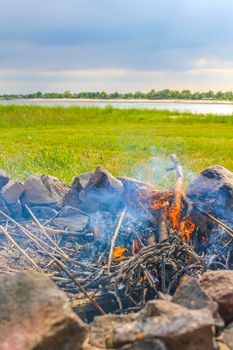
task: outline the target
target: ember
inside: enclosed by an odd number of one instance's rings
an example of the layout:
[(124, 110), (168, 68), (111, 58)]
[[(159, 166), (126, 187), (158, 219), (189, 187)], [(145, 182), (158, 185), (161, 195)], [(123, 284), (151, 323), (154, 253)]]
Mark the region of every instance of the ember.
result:
[(123, 255), (124, 253), (128, 251), (128, 249), (124, 247), (116, 247), (114, 250), (113, 254), (114, 260), (114, 262), (117, 262), (125, 258), (127, 257)]

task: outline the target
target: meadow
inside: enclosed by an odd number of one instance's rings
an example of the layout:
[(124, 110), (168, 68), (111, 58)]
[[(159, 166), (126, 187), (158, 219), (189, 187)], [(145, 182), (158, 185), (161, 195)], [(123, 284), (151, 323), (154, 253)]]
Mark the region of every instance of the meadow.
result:
[(17, 106), (0, 106), (0, 168), (4, 169), (14, 178), (23, 179), (31, 173), (42, 174), (46, 173), (57, 176), (70, 184), (74, 176), (93, 169), (100, 164), (115, 175), (120, 176), (125, 175), (129, 176), (135, 174), (135, 168), (145, 167), (151, 157), (167, 158), (171, 153), (177, 154), (185, 168), (196, 173), (213, 164), (219, 164), (233, 171), (233, 116), (197, 115), (176, 112), (148, 110), (121, 110), (108, 107), (101, 109), (97, 108)]

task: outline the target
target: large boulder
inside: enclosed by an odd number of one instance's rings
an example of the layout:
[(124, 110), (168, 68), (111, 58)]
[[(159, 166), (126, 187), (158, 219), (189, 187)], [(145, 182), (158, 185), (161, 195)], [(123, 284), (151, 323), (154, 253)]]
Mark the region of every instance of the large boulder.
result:
[(69, 206), (64, 206), (66, 207), (63, 207), (58, 216), (52, 220), (52, 224), (60, 229), (73, 232), (79, 232), (85, 230), (89, 222), (89, 218), (87, 215), (83, 215), (81, 211), (75, 208), (73, 208)]
[(85, 189), (88, 183), (92, 177), (94, 173), (92, 172), (86, 172), (74, 178), (71, 188), (79, 192), (84, 189)]
[(154, 339), (160, 339), (167, 346), (169, 350), (203, 350), (214, 350), (214, 340), (213, 319), (211, 314), (206, 308), (198, 310), (190, 310), (184, 307), (165, 301), (157, 301), (157, 305), (154, 307), (156, 311), (156, 316), (148, 317), (138, 318), (131, 322), (123, 323), (122, 326), (115, 328), (109, 338), (111, 340), (110, 345), (114, 347), (118, 347), (133, 343)]
[(124, 190), (122, 182), (114, 177), (107, 171), (98, 166), (95, 172), (79, 195), (79, 198), (85, 210), (90, 212), (94, 212), (100, 210), (104, 210), (114, 212), (120, 208), (121, 208), (123, 204)]
[[(10, 215), (10, 212), (4, 200), (1, 195), (0, 193), (0, 210), (4, 213), (8, 215)], [(0, 213), (0, 221), (4, 221), (7, 219), (2, 215)]]
[(55, 226), (59, 229), (64, 230), (68, 232), (81, 232), (86, 229), (87, 226), (89, 221), (88, 217), (83, 215), (76, 215), (78, 216), (64, 217), (58, 217), (53, 220), (52, 223)]
[(225, 324), (218, 312), (218, 304), (214, 301), (212, 299), (200, 286), (197, 280), (192, 277), (186, 277), (181, 283), (177, 289), (172, 299), (172, 302), (186, 307), (189, 309), (198, 309), (207, 308), (211, 313), (214, 319), (216, 328), (221, 331), (224, 328)]
[(227, 270), (219, 270), (217, 271), (210, 271), (203, 274), (199, 282), (201, 287), (209, 297), (217, 303), (219, 308), (219, 312), (221, 316), (225, 321), (227, 323), (233, 322), (233, 271)]
[(87, 330), (85, 325), (74, 313), (65, 294), (54, 285), (46, 278), (36, 272), (19, 272), (12, 274), (0, 276), (0, 349), (9, 350), (30, 350), (34, 349), (43, 350), (76, 350), (81, 348), (87, 334)]
[(61, 205), (60, 201), (57, 196), (57, 194), (52, 193), (44, 184), (40, 176), (36, 175), (31, 175), (25, 180), (24, 187), (24, 193), (22, 197), (22, 202), (23, 204), (27, 204), (29, 206), (45, 206), (60, 207)]
[(139, 200), (139, 194), (146, 190), (151, 193), (151, 192), (155, 190), (153, 186), (151, 184), (141, 181), (138, 180), (134, 178), (126, 177), (119, 177), (118, 179), (122, 182), (124, 187), (124, 191), (126, 195), (126, 200), (129, 199), (129, 205), (131, 202), (130, 198), (135, 200), (135, 199)]
[(64, 182), (60, 180), (56, 177), (48, 175), (42, 175), (41, 178), (42, 181), (45, 186), (52, 195), (56, 200), (59, 205), (61, 207), (64, 197), (69, 190), (69, 186), (64, 183)]
[[(148, 198), (155, 192), (155, 188), (151, 185), (133, 178), (125, 177), (120, 177), (119, 180), (123, 183), (125, 199), (128, 207), (139, 212), (142, 206), (141, 205), (142, 199), (147, 198)], [(147, 210), (149, 206), (149, 201), (148, 200), (148, 204), (144, 206), (144, 211), (146, 206)]]
[(21, 197), (23, 193), (24, 189), (23, 183), (19, 181), (15, 181), (11, 180), (2, 188), (1, 193), (1, 194), (7, 205), (11, 205), (17, 203), (18, 201)]
[(4, 186), (9, 182), (10, 178), (5, 172), (6, 171), (0, 170), (0, 189)]
[(136, 318), (138, 320), (145, 320), (148, 318), (156, 317), (161, 316), (175, 316), (184, 314), (187, 310), (186, 308), (182, 306), (172, 302), (168, 300), (151, 300), (146, 303), (146, 304), (144, 308), (139, 312)]
[(86, 172), (77, 177), (75, 177), (71, 186), (70, 190), (66, 193), (64, 197), (63, 204), (66, 205), (74, 207), (81, 207), (82, 205), (79, 199), (79, 193), (83, 190), (84, 190), (89, 181), (93, 175), (93, 173), (91, 172)]
[(233, 225), (233, 214), (232, 216), (233, 208), (233, 173), (223, 167), (219, 165), (213, 165), (201, 172), (194, 180), (189, 187), (187, 191), (187, 195), (190, 200), (194, 203), (194, 205), (222, 220), (226, 220), (228, 223)]
[(186, 277), (181, 283), (177, 289), (172, 299), (172, 303), (173, 302), (186, 307), (189, 309), (198, 309), (207, 308), (211, 311), (213, 315), (216, 314), (218, 308), (218, 304), (212, 300), (212, 299), (200, 286), (197, 280), (192, 277)]
[(1, 194), (4, 200), (7, 205), (12, 217), (18, 219), (22, 217), (22, 211), (21, 198), (24, 190), (23, 183), (19, 181), (15, 181), (11, 180), (1, 189)]
[(9, 205), (8, 204), (8, 208), (9, 210), (11, 215), (9, 215), (15, 219), (22, 219), (23, 213), (22, 205), (20, 200), (19, 199), (16, 203)]
[(156, 187), (151, 185), (151, 184), (140, 181), (133, 178), (124, 177), (120, 177), (119, 180), (123, 183), (124, 189), (124, 193), (125, 201), (127, 204), (127, 212), (130, 212), (132, 216), (136, 218), (137, 222), (141, 221), (146, 226), (148, 222), (152, 223), (154, 227), (158, 224), (159, 219), (160, 211), (155, 211), (151, 212), (152, 198), (155, 203), (156, 198), (160, 198), (166, 196), (168, 193), (168, 191), (163, 191), (156, 189)]

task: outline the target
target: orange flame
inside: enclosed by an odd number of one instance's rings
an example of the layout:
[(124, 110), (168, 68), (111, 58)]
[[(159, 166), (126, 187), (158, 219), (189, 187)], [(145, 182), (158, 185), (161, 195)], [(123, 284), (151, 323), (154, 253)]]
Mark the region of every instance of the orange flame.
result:
[(180, 226), (179, 224), (179, 220), (181, 209), (181, 196), (182, 198), (180, 191), (177, 195), (176, 193), (175, 202), (175, 204), (173, 206), (169, 207), (168, 214), (169, 217), (171, 222), (172, 228), (175, 229), (179, 230)]
[(194, 223), (192, 222), (190, 218), (187, 218), (183, 220), (181, 220), (180, 215), (181, 217), (182, 201), (182, 192), (177, 192), (175, 198), (175, 204), (169, 208), (168, 213), (168, 215), (170, 219), (172, 228), (177, 230), (183, 240), (185, 240), (189, 241), (191, 236), (191, 233), (194, 231), (195, 227)]
[(169, 201), (169, 195), (167, 194), (165, 195), (164, 193), (164, 195), (158, 198), (154, 201), (151, 204), (151, 208), (155, 210), (158, 210), (164, 207), (167, 207), (169, 204), (168, 199)]
[[(167, 218), (170, 222), (173, 229), (177, 230), (183, 240), (190, 241), (191, 233), (194, 231), (195, 227), (190, 218), (187, 218), (181, 221), (182, 199), (182, 193), (179, 191), (177, 191), (174, 198), (174, 192), (152, 193), (146, 198), (146, 197), (142, 195), (139, 197), (148, 201), (151, 209), (158, 210), (162, 208), (166, 208)], [(173, 198), (175, 203), (171, 205)]]
[(187, 218), (185, 221), (181, 221), (180, 223), (180, 227), (179, 232), (182, 238), (185, 240), (189, 241), (191, 237), (191, 233), (194, 231), (195, 227), (194, 223), (189, 219), (191, 218)]
[(128, 252), (128, 249), (124, 247), (118, 246), (119, 247), (115, 247), (113, 254), (114, 260), (114, 262), (122, 261), (121, 260), (126, 258), (127, 257), (123, 255), (127, 250)]

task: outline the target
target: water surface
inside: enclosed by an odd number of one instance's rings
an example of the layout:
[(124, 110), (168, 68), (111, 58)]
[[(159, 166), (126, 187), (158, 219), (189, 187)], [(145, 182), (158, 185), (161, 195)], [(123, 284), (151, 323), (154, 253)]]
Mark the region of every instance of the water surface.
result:
[(17, 100), (0, 100), (0, 105), (25, 105), (48, 106), (52, 107), (55, 106), (60, 106), (67, 107), (71, 106), (88, 107), (92, 107), (94, 106), (103, 108), (110, 105), (115, 108), (125, 109), (134, 108), (138, 109), (159, 110), (164, 110), (184, 112), (188, 112), (196, 114), (204, 114), (227, 115), (233, 115), (233, 104), (229, 103), (213, 102), (184, 102), (176, 101), (178, 102), (142, 101), (111, 101), (109, 100), (105, 101), (93, 100), (89, 101), (73, 99), (68, 100), (66, 99), (46, 99), (42, 100), (36, 99), (19, 99)]

